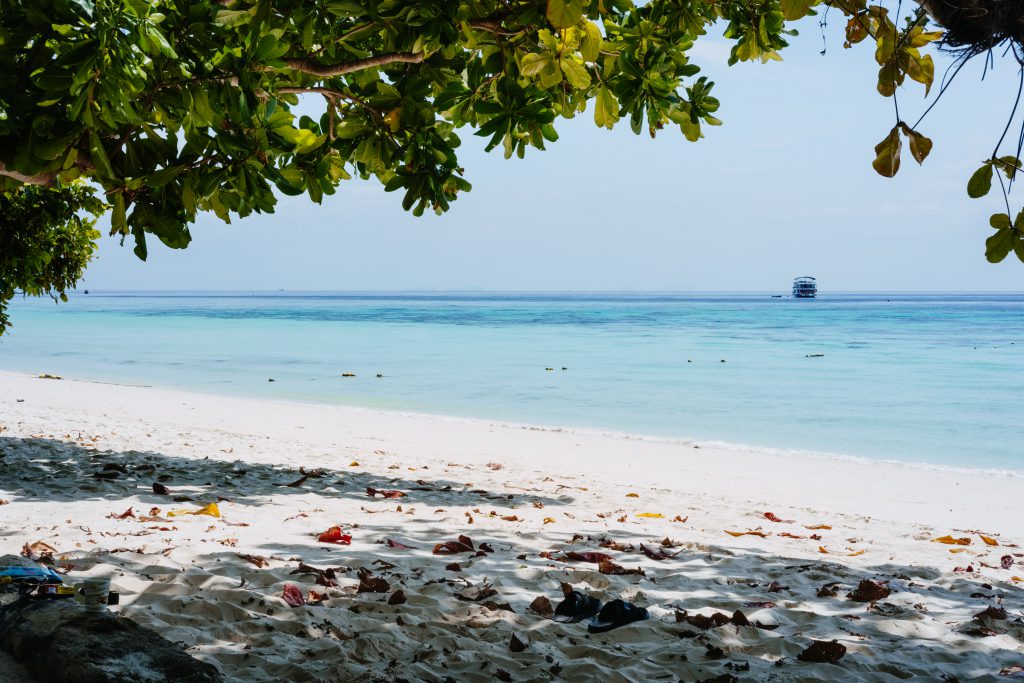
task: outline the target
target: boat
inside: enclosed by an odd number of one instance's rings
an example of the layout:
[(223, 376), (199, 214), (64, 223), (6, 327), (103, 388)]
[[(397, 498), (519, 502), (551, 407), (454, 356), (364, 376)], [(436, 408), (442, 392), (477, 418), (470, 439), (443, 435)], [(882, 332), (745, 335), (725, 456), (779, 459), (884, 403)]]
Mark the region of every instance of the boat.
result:
[(808, 276), (796, 277), (793, 283), (792, 292), (792, 296), (796, 298), (814, 298), (817, 294), (816, 278)]

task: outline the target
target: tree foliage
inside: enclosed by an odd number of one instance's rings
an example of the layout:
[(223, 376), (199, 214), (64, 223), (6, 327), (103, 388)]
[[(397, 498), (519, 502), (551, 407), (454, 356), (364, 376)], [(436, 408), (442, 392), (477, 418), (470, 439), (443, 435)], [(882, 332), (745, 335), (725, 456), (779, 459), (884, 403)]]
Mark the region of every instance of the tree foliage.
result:
[[(847, 48), (870, 39), (879, 68), (878, 92), (894, 99), (909, 78), (929, 90), (935, 78), (930, 49), (944, 37), (924, 8), (910, 2), (904, 17), (862, 0), (449, 0), (0, 0), (0, 190), (12, 191), (27, 183), (59, 185), (84, 176), (101, 188), (111, 209), (112, 233), (134, 238), (136, 254), (145, 260), (149, 234), (173, 249), (189, 245), (189, 228), (200, 212), (213, 212), (223, 220), (274, 210), (277, 195), (307, 195), (316, 203), (351, 177), (376, 178), (413, 213), (444, 212), (470, 185), (457, 158), (461, 130), (483, 138), (486, 149), (519, 156), (557, 140), (556, 121), (590, 111), (596, 125), (610, 128), (622, 121), (638, 134), (676, 127), (689, 141), (700, 140), (706, 126), (720, 125), (712, 84), (689, 58), (693, 44), (720, 26), (732, 44), (730, 62), (776, 60), (794, 31), (788, 24), (824, 8), (844, 16)], [(875, 150), (874, 168), (885, 177), (898, 172), (904, 140), (917, 163), (928, 157), (933, 142), (898, 115), (895, 124)], [(995, 261), (1012, 249), (1024, 260), (1020, 220), (1009, 223), (1008, 218), (992, 217), (1000, 239), (987, 250)], [(314, 96), (323, 102), (319, 118), (295, 115), (300, 96)], [(982, 172), (1019, 168), (1017, 157), (997, 156), (999, 145)], [(988, 184), (972, 181), (972, 196)]]
[(47, 187), (28, 185), (0, 195), (0, 335), (8, 325), (7, 305), (19, 289), (26, 295), (47, 296), (66, 301), (66, 290), (74, 287), (94, 254), (98, 233), (93, 227), (97, 218), (107, 208), (81, 181), (60, 187)]

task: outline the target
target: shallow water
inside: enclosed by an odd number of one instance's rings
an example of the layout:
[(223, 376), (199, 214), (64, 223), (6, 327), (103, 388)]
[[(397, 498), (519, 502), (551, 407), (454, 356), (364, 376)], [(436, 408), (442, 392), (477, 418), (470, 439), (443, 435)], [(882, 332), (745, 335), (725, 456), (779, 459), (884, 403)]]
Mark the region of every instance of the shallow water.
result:
[(775, 299), (766, 294), (525, 294), (163, 293), (93, 292), (57, 306), (47, 300), (15, 300), (11, 313), (16, 326), (0, 339), (0, 369), (55, 373), (75, 377), (218, 392), (586, 428), (959, 466), (1024, 470), (1024, 294), (828, 294), (814, 300)]

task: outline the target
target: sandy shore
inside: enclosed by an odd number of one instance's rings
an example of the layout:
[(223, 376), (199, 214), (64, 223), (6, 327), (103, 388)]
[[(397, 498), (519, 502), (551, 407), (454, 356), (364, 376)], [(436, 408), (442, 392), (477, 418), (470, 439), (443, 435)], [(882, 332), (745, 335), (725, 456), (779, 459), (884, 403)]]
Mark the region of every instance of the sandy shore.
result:
[[(25, 542), (45, 541), (74, 577), (108, 574), (121, 594), (121, 612), (158, 630), (237, 680), (340, 681), (354, 680), (660, 680), (887, 681), (905, 679), (1007, 680), (999, 672), (1024, 663), (1024, 580), (1024, 503), (1024, 477), (715, 448), (702, 445), (324, 406), (258, 401), (0, 373), (0, 500), (0, 554), (17, 553)], [(609, 601), (617, 596), (648, 608), (651, 619), (601, 635), (588, 635), (584, 624), (562, 625), (526, 610), (541, 595), (558, 604), (562, 581)], [(837, 664), (802, 662), (796, 658), (813, 640), (840, 641), (848, 651)], [(707, 629), (695, 616), (738, 611), (772, 629), (726, 624)], [(494, 552), (438, 555), (433, 548), (462, 534)], [(892, 594), (870, 603), (847, 598), (862, 579), (881, 580)], [(619, 568), (643, 572), (619, 575), (608, 565), (562, 560), (569, 551), (606, 553)], [(292, 608), (281, 597), (287, 583), (323, 601)], [(318, 543), (318, 535), (336, 524), (352, 537), (351, 546)], [(167, 514), (216, 503), (221, 516)], [(300, 564), (333, 569), (334, 579), (298, 571)], [(973, 617), (989, 606), (1006, 609), (1006, 618)], [(403, 492), (401, 498), (370, 497), (367, 488)], [(946, 535), (970, 539), (969, 546), (931, 542)], [(509, 649), (513, 634), (529, 645), (520, 653)], [(154, 481), (170, 489), (165, 496), (153, 492)]]

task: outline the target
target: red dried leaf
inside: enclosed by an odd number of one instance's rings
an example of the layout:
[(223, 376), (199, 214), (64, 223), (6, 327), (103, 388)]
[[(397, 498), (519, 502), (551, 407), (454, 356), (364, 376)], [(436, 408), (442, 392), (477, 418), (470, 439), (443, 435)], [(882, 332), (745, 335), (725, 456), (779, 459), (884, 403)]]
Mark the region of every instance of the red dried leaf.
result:
[(1002, 569), (1009, 569), (1014, 565), (1014, 560), (1012, 556), (1008, 555), (1001, 556), (1000, 565)]
[[(777, 535), (782, 537), (786, 537), (796, 539), (804, 539), (808, 537), (793, 534), (788, 532), (782, 532)], [(816, 539), (820, 539), (820, 536), (815, 535)]]
[(796, 520), (786, 519), (781, 519), (776, 516), (773, 512), (764, 512), (763, 516), (770, 521), (778, 523), (794, 523)]
[(260, 568), (268, 566), (269, 562), (265, 557), (257, 555), (247, 554), (236, 554), (239, 558), (243, 559)]
[(394, 499), (407, 496), (407, 494), (401, 491), (395, 490), (382, 490), (371, 487), (366, 487), (367, 496), (374, 497), (379, 494), (386, 499)]
[(580, 552), (576, 551), (569, 551), (564, 553), (564, 561), (572, 561), (598, 563), (611, 560), (611, 556), (604, 553), (589, 551)]
[(598, 565), (598, 571), (603, 574), (610, 575), (634, 575), (645, 576), (644, 572), (641, 568), (631, 569), (627, 569), (607, 559), (600, 561)]
[(135, 518), (135, 515), (131, 506), (126, 511), (120, 514), (112, 513), (108, 514), (106, 518), (115, 519), (125, 519), (130, 517)]
[(284, 587), (282, 597), (286, 603), (293, 607), (298, 607), (304, 605), (306, 601), (301, 591), (294, 584), (286, 584)]
[(374, 593), (384, 593), (390, 591), (390, 586), (386, 580), (380, 577), (374, 577), (368, 569), (363, 568), (358, 571), (359, 583), (357, 590), (358, 594), (367, 592)]
[(414, 546), (411, 546), (390, 538), (385, 539), (385, 544), (389, 547), (399, 549), (414, 549)]
[(477, 552), (471, 539), (464, 535), (460, 535), (456, 541), (448, 541), (434, 545), (433, 554), (456, 554), (468, 552)]
[(539, 596), (532, 601), (527, 610), (542, 617), (549, 618), (553, 616), (554, 612), (553, 606), (548, 598), (544, 596)]
[(887, 582), (879, 582), (865, 579), (860, 581), (857, 588), (846, 596), (850, 599), (859, 602), (874, 602), (887, 597), (892, 593)]
[(646, 546), (643, 544), (639, 545), (641, 552), (649, 558), (660, 561), (674, 558), (682, 551), (678, 551), (675, 553), (668, 553), (658, 547), (657, 549)]
[(351, 535), (343, 534), (340, 526), (333, 526), (318, 536), (318, 541), (324, 543), (328, 543), (344, 545), (350, 545), (352, 540)]

